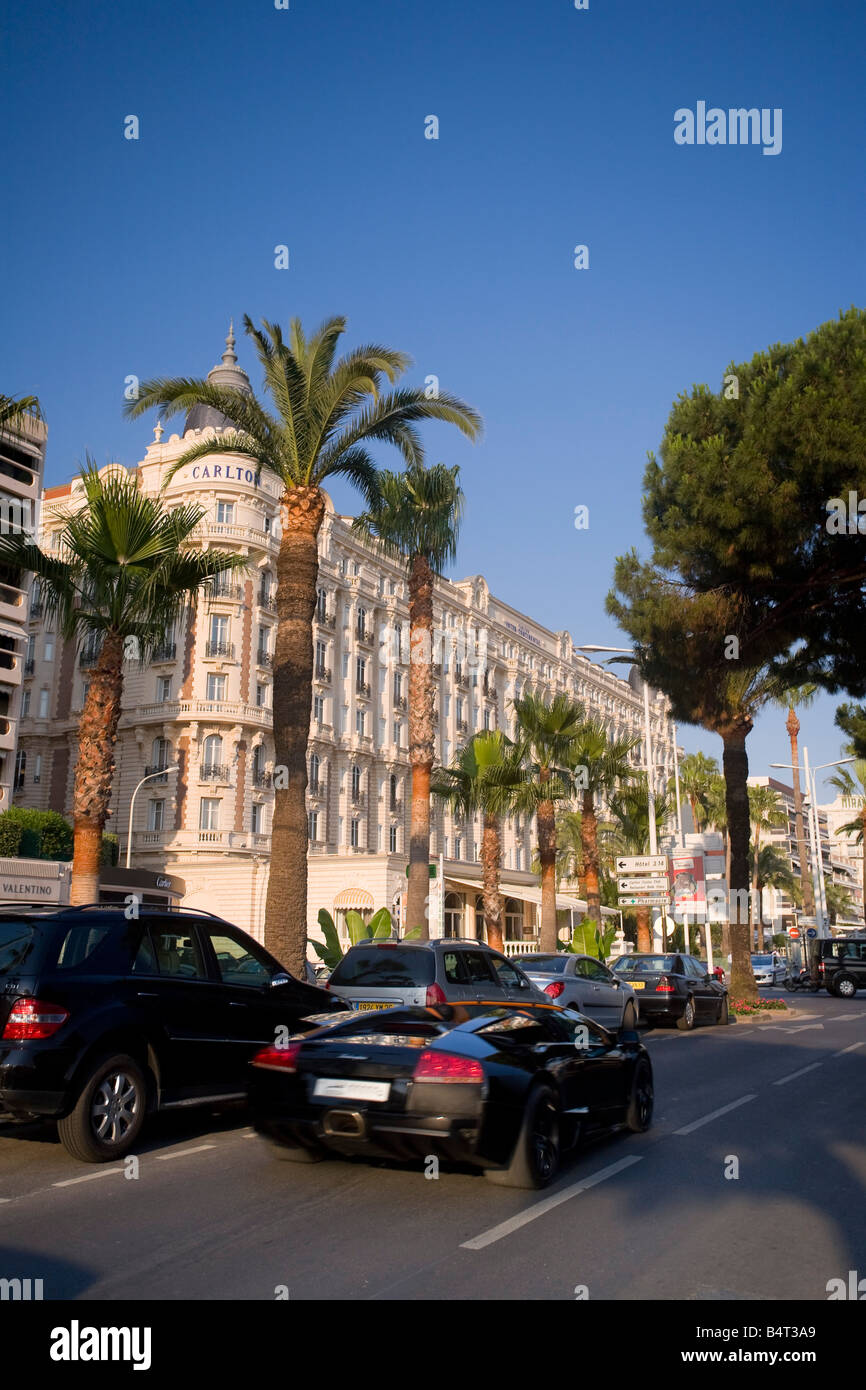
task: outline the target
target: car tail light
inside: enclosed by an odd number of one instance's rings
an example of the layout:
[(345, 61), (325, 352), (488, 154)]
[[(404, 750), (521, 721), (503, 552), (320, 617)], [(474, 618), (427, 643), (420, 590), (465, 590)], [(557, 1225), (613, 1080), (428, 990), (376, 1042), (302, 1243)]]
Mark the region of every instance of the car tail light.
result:
[(819, 973), (825, 973), (825, 964), (823, 960), (820, 960), (818, 966)]
[(675, 993), (675, 985), (670, 981), (668, 977), (663, 975), (660, 978), (657, 984), (655, 992), (668, 993)]
[(68, 1011), (61, 1007), (30, 997), (16, 999), (13, 1004), (2, 1035), (7, 1040), (45, 1039), (52, 1036), (65, 1022), (69, 1016)]
[(429, 1006), (443, 1004), (447, 1002), (446, 996), (443, 990), (436, 982), (427, 987), (426, 991), (425, 1004)]
[(414, 1070), (414, 1079), (441, 1082), (478, 1082), (483, 1080), (484, 1074), (481, 1064), (473, 1059), (445, 1052), (433, 1050), (426, 1050), (421, 1054)]
[(297, 1071), (297, 1060), (302, 1044), (300, 1040), (282, 1047), (270, 1046), (258, 1052), (252, 1059), (251, 1064), (260, 1068), (277, 1070), (282, 1072), (293, 1073)]
[(545, 987), (544, 993), (553, 998), (559, 997), (563, 992), (565, 987), (563, 982), (559, 981), (554, 981)]

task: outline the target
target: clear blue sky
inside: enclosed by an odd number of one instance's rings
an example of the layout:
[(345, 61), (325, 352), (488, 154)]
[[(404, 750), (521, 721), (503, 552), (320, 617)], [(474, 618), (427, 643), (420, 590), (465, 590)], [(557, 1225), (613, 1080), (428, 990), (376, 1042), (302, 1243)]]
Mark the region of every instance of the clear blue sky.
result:
[[(220, 356), (229, 315), (317, 321), (334, 312), (349, 317), (349, 341), (383, 340), (412, 354), (414, 381), (433, 373), (484, 413), (486, 438), (474, 448), (443, 426), (428, 430), (429, 457), (460, 463), (469, 504), (455, 574), (484, 572), (494, 592), (581, 643), (622, 641), (603, 611), (615, 554), (643, 541), (639, 481), (677, 392), (700, 380), (718, 386), (727, 363), (803, 333), (864, 298), (863, 71), (866, 17), (851, 0), (739, 0), (723, 5), (595, 0), (582, 12), (565, 0), (297, 0), (281, 11), (269, 0), (38, 5), (7, 0), (0, 113), (6, 156), (0, 390), (40, 394), (49, 420), (48, 482), (66, 480), (86, 452), (131, 464), (140, 459), (154, 421), (125, 422), (120, 405), (126, 375), (204, 374)], [(707, 105), (783, 109), (783, 152), (765, 157), (760, 147), (678, 147), (673, 138), (675, 109)], [(781, 715), (764, 715), (749, 743), (753, 772), (789, 755)], [(802, 722), (815, 762), (839, 756), (827, 697)], [(684, 729), (683, 742), (721, 754), (714, 736)], [(589, 245), (590, 269), (574, 270), (573, 247)], [(123, 139), (124, 117), (139, 116), (140, 140)], [(275, 245), (289, 245), (290, 269), (274, 269)], [(574, 508), (590, 507), (589, 531), (574, 530)], [(424, 139), (426, 116), (439, 117), (440, 140)], [(251, 371), (252, 353), (241, 338), (240, 362)]]

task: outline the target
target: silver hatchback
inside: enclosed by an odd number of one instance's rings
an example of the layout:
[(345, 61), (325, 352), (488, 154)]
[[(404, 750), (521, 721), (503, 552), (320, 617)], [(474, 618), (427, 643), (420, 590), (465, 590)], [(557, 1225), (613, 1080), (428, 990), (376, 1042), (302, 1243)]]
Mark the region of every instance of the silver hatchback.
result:
[(370, 941), (351, 947), (330, 976), (327, 988), (353, 1008), (360, 1011), (387, 1009), (401, 1004), (425, 1006), (446, 1003), (471, 1003), (490, 1000), (498, 1002), (551, 1002), (515, 963), (477, 940), (445, 939), (421, 943), (394, 941)]
[(517, 957), (516, 961), (547, 999), (563, 1007), (570, 1006), (612, 1031), (636, 1026), (639, 1016), (639, 1008), (633, 988), (627, 982), (619, 980), (600, 960), (586, 955), (560, 952), (551, 955), (534, 954)]

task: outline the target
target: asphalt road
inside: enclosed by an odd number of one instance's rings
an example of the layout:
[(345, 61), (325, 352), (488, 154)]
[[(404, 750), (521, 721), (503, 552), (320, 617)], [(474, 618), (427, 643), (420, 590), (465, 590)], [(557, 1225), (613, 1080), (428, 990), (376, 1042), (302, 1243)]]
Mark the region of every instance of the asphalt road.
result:
[(152, 1124), (139, 1151), (138, 1177), (127, 1177), (125, 1166), (82, 1166), (67, 1156), (48, 1127), (0, 1125), (0, 1276), (43, 1278), (45, 1297), (91, 1300), (454, 1299), (574, 1299), (584, 1286), (590, 1299), (827, 1299), (826, 1282), (856, 1269), (866, 1276), (866, 994), (849, 1001), (798, 995), (796, 1020), (647, 1033), (656, 1079), (655, 1125), (645, 1136), (617, 1135), (582, 1151), (547, 1191), (537, 1194), (493, 1187), (480, 1175), (441, 1168), (438, 1179), (425, 1178), (422, 1167), (335, 1160), (308, 1167), (281, 1164), (249, 1129), (244, 1114), (166, 1116)]

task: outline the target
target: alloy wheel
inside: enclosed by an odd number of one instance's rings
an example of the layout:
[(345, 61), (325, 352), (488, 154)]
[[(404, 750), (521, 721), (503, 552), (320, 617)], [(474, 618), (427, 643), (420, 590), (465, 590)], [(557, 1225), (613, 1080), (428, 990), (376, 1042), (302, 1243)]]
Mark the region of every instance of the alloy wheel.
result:
[(138, 1115), (141, 1100), (135, 1081), (123, 1071), (111, 1072), (101, 1080), (94, 1093), (91, 1108), (91, 1121), (95, 1135), (101, 1143), (118, 1144), (124, 1140)]

